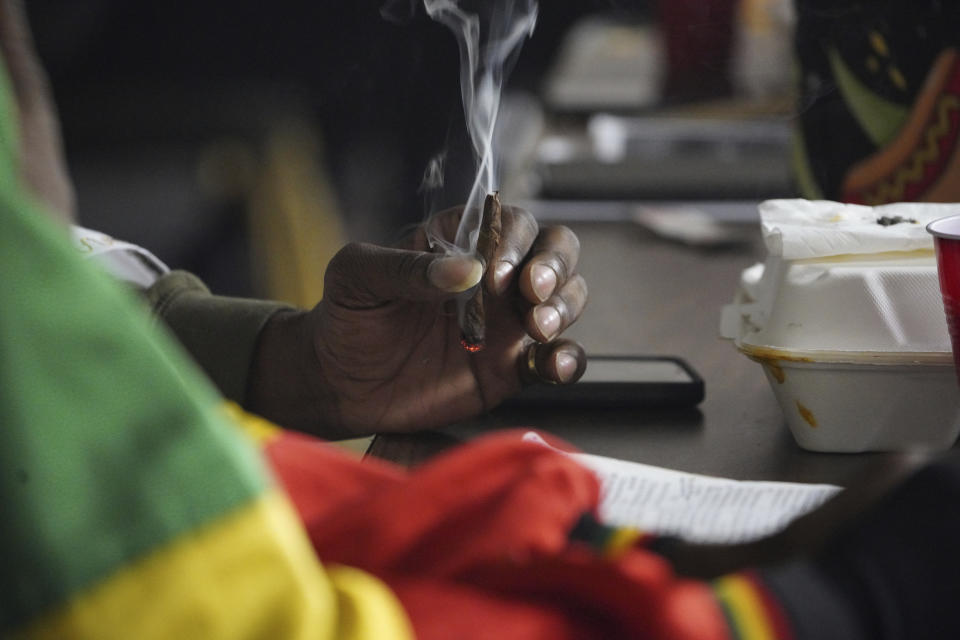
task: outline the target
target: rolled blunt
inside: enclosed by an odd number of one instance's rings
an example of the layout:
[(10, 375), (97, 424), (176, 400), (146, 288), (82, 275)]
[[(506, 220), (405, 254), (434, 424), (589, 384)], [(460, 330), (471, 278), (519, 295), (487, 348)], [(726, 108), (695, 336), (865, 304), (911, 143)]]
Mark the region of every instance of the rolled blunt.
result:
[[(501, 207), (498, 191), (487, 195), (484, 201), (477, 242), (476, 253), (483, 264), (485, 275), (493, 260), (493, 256), (500, 241), (502, 232)], [(467, 300), (461, 319), (461, 343), (466, 350), (473, 352), (480, 351), (485, 346), (485, 317), (483, 287), (483, 279)]]

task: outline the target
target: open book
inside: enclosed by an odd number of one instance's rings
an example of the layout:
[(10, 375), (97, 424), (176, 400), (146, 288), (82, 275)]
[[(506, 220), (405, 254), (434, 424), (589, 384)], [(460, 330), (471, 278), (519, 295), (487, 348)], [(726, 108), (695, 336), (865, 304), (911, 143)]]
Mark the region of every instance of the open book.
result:
[[(819, 506), (841, 489), (832, 485), (758, 481), (738, 481), (677, 471), (590, 454), (570, 453), (571, 457), (597, 474), (601, 483), (600, 520), (608, 524), (635, 527), (654, 534), (677, 536), (693, 542), (738, 543), (766, 536), (783, 528), (793, 519)], [(524, 434), (524, 440), (549, 446), (535, 431)]]

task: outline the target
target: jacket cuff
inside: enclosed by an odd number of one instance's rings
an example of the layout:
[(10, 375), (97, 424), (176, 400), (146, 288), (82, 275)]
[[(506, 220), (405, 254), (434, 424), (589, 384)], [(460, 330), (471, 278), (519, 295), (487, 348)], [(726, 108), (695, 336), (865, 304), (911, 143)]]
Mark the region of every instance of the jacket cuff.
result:
[(157, 316), (161, 318), (225, 397), (242, 404), (245, 399), (250, 370), (259, 334), (271, 316), (277, 312), (291, 307), (280, 303), (212, 295), (200, 279), (185, 271), (173, 271), (159, 278), (144, 294)]

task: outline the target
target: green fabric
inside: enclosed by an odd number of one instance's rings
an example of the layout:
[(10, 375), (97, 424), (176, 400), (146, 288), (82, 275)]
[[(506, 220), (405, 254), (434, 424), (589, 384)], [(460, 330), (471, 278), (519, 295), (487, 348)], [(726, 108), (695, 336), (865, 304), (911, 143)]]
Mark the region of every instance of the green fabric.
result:
[(239, 403), (244, 403), (250, 369), (259, 333), (270, 317), (279, 310), (290, 307), (273, 302), (214, 296), (198, 278), (184, 271), (174, 271), (165, 275), (146, 291), (146, 295), (155, 313), (163, 319), (181, 343), (225, 396)]
[[(118, 567), (183, 534), (249, 502), (266, 488), (269, 479), (258, 454), (220, 414), (220, 399), (170, 338), (151, 326), (147, 314), (129, 294), (75, 254), (62, 234), (23, 192), (13, 175), (9, 139), (0, 144), (0, 397), (0, 630), (18, 625), (111, 574)], [(10, 117), (7, 85), (0, 80), (0, 114)], [(8, 122), (0, 122), (0, 134), (9, 135)]]
[(893, 139), (909, 115), (909, 109), (885, 99), (873, 92), (861, 82), (848, 67), (836, 49), (828, 49), (828, 55), (832, 71), (845, 101), (859, 124), (875, 146), (883, 146)]

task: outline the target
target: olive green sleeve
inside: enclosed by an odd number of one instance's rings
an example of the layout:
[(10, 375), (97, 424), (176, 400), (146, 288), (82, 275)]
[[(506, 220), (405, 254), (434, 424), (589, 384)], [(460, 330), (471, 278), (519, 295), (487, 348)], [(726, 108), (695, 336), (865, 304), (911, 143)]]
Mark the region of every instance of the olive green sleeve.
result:
[(144, 293), (155, 314), (162, 319), (197, 363), (226, 397), (239, 403), (244, 402), (250, 368), (259, 334), (270, 317), (279, 310), (291, 308), (280, 303), (212, 295), (200, 279), (185, 271), (173, 271), (161, 277)]

